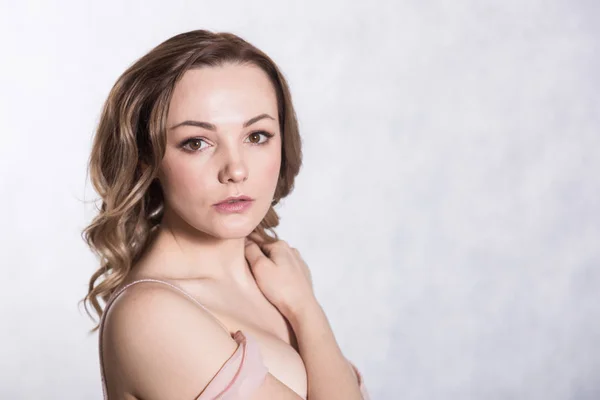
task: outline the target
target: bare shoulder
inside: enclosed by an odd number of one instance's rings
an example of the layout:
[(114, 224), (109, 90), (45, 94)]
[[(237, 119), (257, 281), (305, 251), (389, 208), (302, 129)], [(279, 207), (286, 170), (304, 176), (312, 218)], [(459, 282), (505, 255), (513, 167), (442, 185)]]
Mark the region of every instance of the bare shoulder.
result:
[(208, 313), (185, 296), (164, 284), (149, 282), (131, 286), (117, 298), (109, 310), (105, 321), (103, 346), (114, 356), (110, 358), (118, 361), (119, 376), (127, 382), (120, 383), (144, 399), (185, 398), (196, 398), (224, 363), (235, 351), (238, 345)]
[[(108, 313), (105, 322), (103, 344), (106, 352), (111, 352), (111, 359), (123, 386), (138, 397), (148, 400), (159, 399), (192, 399), (198, 397), (203, 390), (237, 349), (238, 344), (208, 312), (174, 289), (161, 283), (147, 282), (143, 284), (132, 285), (115, 300)], [(269, 374), (255, 395), (268, 395), (282, 393), (279, 399), (300, 399), (293, 391)], [(111, 383), (109, 378), (107, 383), (110, 388)]]

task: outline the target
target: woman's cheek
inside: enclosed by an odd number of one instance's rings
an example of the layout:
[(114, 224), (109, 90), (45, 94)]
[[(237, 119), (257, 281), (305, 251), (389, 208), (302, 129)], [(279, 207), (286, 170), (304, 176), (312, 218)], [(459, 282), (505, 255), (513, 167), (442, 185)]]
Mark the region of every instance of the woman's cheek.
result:
[(281, 156), (279, 155), (274, 155), (270, 160), (266, 167), (266, 175), (270, 177), (272, 179), (277, 180), (279, 175), (281, 164)]
[(275, 162), (274, 162), (270, 164), (269, 163), (267, 175), (272, 179), (277, 180), (279, 173), (280, 168), (280, 164)]

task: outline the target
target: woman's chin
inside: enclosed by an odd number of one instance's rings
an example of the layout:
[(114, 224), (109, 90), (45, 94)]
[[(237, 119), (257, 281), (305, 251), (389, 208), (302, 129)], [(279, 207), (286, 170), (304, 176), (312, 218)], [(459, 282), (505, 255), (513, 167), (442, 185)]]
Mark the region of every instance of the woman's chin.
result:
[(254, 231), (254, 229), (258, 226), (258, 222), (248, 220), (246, 221), (240, 221), (237, 223), (230, 221), (224, 221), (219, 224), (214, 231), (214, 236), (224, 239), (230, 239), (243, 238), (247, 236)]

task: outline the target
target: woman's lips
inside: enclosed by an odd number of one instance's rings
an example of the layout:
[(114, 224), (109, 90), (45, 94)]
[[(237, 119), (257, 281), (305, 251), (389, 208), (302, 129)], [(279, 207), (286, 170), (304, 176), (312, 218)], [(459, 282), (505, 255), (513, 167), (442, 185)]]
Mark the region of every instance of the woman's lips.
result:
[(222, 213), (240, 213), (245, 211), (250, 208), (254, 200), (242, 200), (231, 203), (225, 202), (214, 205), (216, 210)]

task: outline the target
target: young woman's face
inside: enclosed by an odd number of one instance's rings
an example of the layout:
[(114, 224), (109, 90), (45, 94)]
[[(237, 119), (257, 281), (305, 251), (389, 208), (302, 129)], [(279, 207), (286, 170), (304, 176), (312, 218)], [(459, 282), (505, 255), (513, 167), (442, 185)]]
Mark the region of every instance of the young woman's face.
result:
[[(245, 237), (257, 226), (267, 213), (273, 199), (281, 163), (281, 133), (279, 127), (277, 100), (274, 89), (266, 74), (258, 67), (227, 64), (221, 67), (205, 67), (187, 71), (174, 88), (167, 119), (167, 140), (166, 151), (161, 165), (159, 178), (163, 191), (168, 212), (173, 213), (193, 227), (212, 236), (225, 239)], [(242, 194), (254, 199), (245, 211), (238, 213), (221, 213), (214, 205), (228, 197)], [(208, 125), (214, 125), (214, 130), (209, 129)]]

